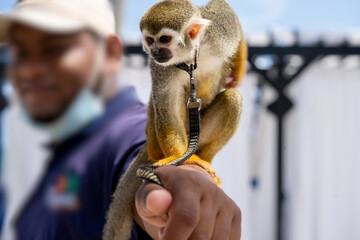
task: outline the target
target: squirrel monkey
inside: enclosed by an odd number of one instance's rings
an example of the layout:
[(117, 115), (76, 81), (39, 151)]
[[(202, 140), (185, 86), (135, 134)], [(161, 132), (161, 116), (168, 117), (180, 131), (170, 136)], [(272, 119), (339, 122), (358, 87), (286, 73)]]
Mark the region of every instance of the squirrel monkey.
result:
[(238, 85), (240, 78), (244, 76), (246, 72), (247, 48), (240, 24), (232, 8), (223, 0), (212, 0), (204, 7), (197, 7), (187, 0), (163, 0), (149, 9), (142, 18), (140, 26), (143, 36), (143, 48), (150, 56), (150, 64), (152, 80), (152, 90), (148, 110), (147, 141), (126, 173), (121, 179), (114, 194), (112, 203), (107, 216), (103, 239), (108, 240), (121, 240), (130, 238), (135, 194), (141, 183), (140, 179), (136, 179), (136, 171), (140, 165), (149, 164), (160, 161), (166, 163), (179, 157), (186, 151), (188, 138), (188, 126), (186, 105), (190, 90), (188, 73), (175, 66), (182, 63), (189, 64), (193, 63), (196, 53), (198, 53), (198, 66), (195, 72), (198, 97), (202, 99), (200, 142), (196, 154), (191, 156), (190, 160), (204, 160), (210, 163), (214, 156), (228, 141), (236, 131), (240, 118), (242, 107), (242, 95), (234, 87)]
[(240, 119), (242, 99), (240, 93), (235, 89), (221, 90), (237, 86), (241, 77), (245, 75), (246, 70), (247, 50), (246, 44), (238, 18), (228, 3), (223, 0), (212, 0), (204, 7), (196, 7), (188, 0), (163, 0), (149, 9), (141, 19), (140, 28), (143, 35), (143, 48), (150, 56), (150, 64), (152, 80), (152, 89), (148, 111), (149, 118), (147, 128), (147, 149), (150, 160), (168, 162), (181, 156), (186, 151), (188, 138), (186, 103), (190, 92), (188, 74), (176, 66), (182, 63), (189, 65), (193, 63), (195, 55), (198, 52), (198, 65), (195, 75), (197, 82), (197, 95), (202, 100), (200, 141), (196, 155), (207, 162), (211, 162), (214, 156), (228, 141), (235, 132)]

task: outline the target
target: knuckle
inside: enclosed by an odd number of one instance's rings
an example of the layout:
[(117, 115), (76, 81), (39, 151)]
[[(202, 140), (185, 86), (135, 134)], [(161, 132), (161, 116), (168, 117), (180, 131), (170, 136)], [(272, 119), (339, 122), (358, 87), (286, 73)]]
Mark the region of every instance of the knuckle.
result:
[(225, 226), (224, 228), (223, 226), (222, 232), (222, 236), (224, 236), (224, 239), (228, 239), (231, 233), (231, 229), (230, 226)]
[(162, 183), (166, 183), (170, 181), (171, 183), (171, 176), (173, 175), (169, 174), (168, 175), (168, 170), (167, 166), (162, 166), (164, 167), (160, 167), (156, 169), (154, 170), (156, 171), (154, 171), (157, 176), (161, 179)]
[(241, 225), (241, 215), (235, 215), (233, 218), (233, 223), (236, 225)]
[(217, 208), (221, 209), (228, 208), (229, 204), (229, 202), (227, 200), (226, 196), (222, 190), (221, 189), (217, 189), (213, 194), (213, 199), (217, 201), (214, 201), (214, 202)]
[(199, 173), (193, 171), (182, 169), (181, 171), (185, 176), (182, 182), (184, 184), (185, 184), (190, 187), (195, 188), (199, 188), (200, 185), (202, 185), (201, 178), (200, 180)]
[(178, 212), (178, 217), (183, 221), (181, 222), (187, 226), (194, 226), (197, 222), (198, 218), (198, 214), (196, 210), (191, 209), (183, 209), (183, 210)]
[(238, 219), (236, 220), (241, 221), (242, 217), (242, 213), (239, 207), (235, 205), (234, 214), (234, 219)]

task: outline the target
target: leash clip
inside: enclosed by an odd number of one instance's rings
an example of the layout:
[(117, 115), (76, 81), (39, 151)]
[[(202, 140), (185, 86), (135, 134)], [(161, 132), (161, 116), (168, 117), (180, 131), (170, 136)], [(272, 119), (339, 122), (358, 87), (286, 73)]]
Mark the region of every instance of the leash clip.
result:
[(200, 111), (202, 103), (201, 99), (197, 98), (196, 89), (196, 84), (195, 73), (194, 73), (197, 68), (197, 49), (195, 52), (194, 60), (194, 64), (191, 64), (190, 66), (183, 62), (175, 66), (178, 68), (187, 72), (190, 76), (190, 96), (188, 99), (187, 104), (187, 109), (194, 108), (196, 107), (190, 107), (190, 104), (193, 103), (197, 103), (197, 107), (198, 111)]
[[(190, 105), (192, 103), (197, 103), (197, 107), (198, 111), (200, 111), (202, 103), (201, 99), (197, 98), (194, 98), (190, 97), (187, 102), (187, 108), (190, 109)], [(191, 108), (195, 108), (196, 107), (191, 107)]]
[(198, 105), (198, 111), (200, 111), (202, 102), (201, 99), (197, 98), (196, 91), (196, 81), (194, 72), (197, 66), (196, 65), (196, 61), (195, 59), (195, 64), (191, 64), (189, 68), (190, 80), (190, 98), (188, 99), (187, 106), (188, 110), (189, 108), (190, 103), (197, 103)]

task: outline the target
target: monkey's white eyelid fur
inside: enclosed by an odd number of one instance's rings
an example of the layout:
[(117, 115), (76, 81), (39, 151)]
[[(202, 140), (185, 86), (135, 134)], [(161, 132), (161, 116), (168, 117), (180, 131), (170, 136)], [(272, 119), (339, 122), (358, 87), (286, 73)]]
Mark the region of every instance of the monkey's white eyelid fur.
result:
[(146, 29), (142, 31), (142, 35), (143, 39), (142, 37), (143, 42), (146, 42), (147, 38), (151, 38), (155, 39), (155, 37), (151, 34), (146, 30)]
[(169, 28), (163, 28), (156, 36), (156, 38), (160, 38), (160, 37), (165, 35), (170, 36), (174, 37), (173, 38), (174, 41), (175, 39), (177, 43), (182, 42), (182, 39), (180, 33), (176, 31)]

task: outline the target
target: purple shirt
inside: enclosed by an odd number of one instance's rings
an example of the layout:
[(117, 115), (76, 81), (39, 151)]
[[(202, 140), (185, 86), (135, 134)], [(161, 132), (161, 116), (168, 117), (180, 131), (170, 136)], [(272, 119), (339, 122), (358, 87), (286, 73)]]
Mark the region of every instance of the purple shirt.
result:
[[(17, 218), (15, 224), (17, 239), (22, 240), (68, 240), (72, 239), (83, 240), (102, 239), (102, 232), (105, 222), (105, 216), (110, 204), (112, 195), (120, 178), (145, 142), (145, 127), (147, 119), (146, 106), (138, 101), (134, 88), (130, 87), (124, 89), (114, 98), (107, 103), (105, 114), (91, 123), (70, 139), (51, 148), (53, 155), (41, 182)], [(151, 239), (134, 223), (131, 239)]]

